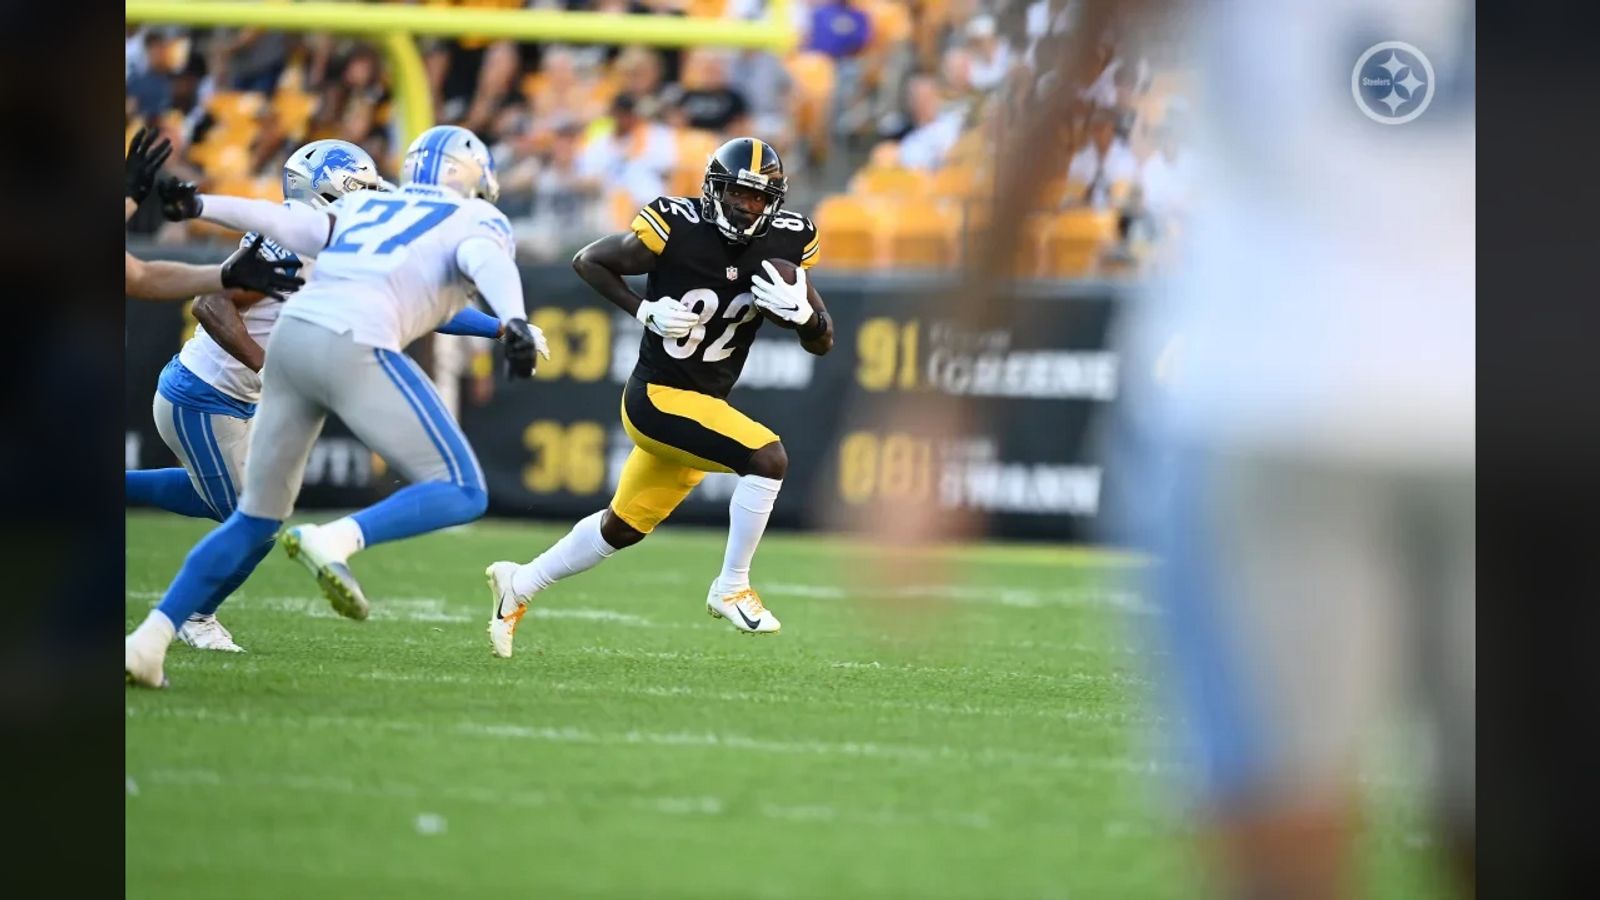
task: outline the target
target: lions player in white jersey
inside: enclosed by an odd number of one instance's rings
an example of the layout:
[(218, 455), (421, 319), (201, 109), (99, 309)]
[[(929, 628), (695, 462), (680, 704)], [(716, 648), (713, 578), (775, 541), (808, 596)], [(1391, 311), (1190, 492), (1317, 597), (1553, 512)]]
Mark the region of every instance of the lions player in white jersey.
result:
[(464, 128), (442, 125), (424, 132), (407, 148), (400, 191), (391, 194), (351, 193), (324, 209), (198, 194), (193, 184), (164, 183), (160, 188), (168, 218), (202, 217), (237, 229), (271, 234), (288, 251), (317, 258), (317, 266), (303, 290), (286, 302), (268, 347), (259, 415), (252, 431), (243, 492), (233, 513), (192, 550), (160, 605), (125, 641), (125, 670), (130, 681), (152, 687), (164, 686), (163, 660), (177, 625), (226, 587), (240, 583), (259, 560), (294, 507), (311, 448), (328, 414), (338, 415), (357, 437), (413, 482), (382, 502), (330, 524), (292, 528), (285, 533), (285, 550), (310, 568), (335, 609), (349, 618), (365, 619), (369, 605), (346, 561), (361, 548), (475, 520), (488, 505), (484, 477), (473, 452), (426, 376), (401, 349), (461, 311), (475, 290), (503, 321), (511, 377), (531, 377), (536, 353), (549, 357), (543, 333), (528, 324), (509, 222), (492, 204), (499, 194), (492, 160), (482, 140)]
[[(264, 348), (287, 298), (251, 292), (202, 295), (192, 308), (201, 325), (162, 371), (153, 405), (153, 416), (160, 435), (182, 467), (125, 472), (125, 495), (130, 504), (152, 506), (183, 515), (224, 521), (236, 506), (252, 423), (260, 396)], [(318, 140), (296, 150), (285, 163), (282, 178), (284, 201), (321, 209), (352, 191), (392, 191), (395, 187), (382, 179), (372, 158), (357, 145), (338, 140)], [(238, 652), (242, 649), (215, 616), (216, 608), (238, 585), (228, 584), (178, 628), (178, 638), (196, 648)], [(499, 321), (468, 306), (439, 331), (498, 338)], [(241, 248), (261, 238), (260, 255), (308, 278), (313, 264), (255, 232), (242, 238)]]

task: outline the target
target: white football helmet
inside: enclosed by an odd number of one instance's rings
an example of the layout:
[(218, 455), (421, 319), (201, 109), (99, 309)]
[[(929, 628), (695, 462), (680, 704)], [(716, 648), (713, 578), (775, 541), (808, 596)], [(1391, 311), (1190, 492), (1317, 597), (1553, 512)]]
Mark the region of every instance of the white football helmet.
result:
[(328, 139), (311, 142), (297, 150), (285, 161), (283, 175), (283, 192), (285, 200), (295, 200), (319, 208), (325, 207), (347, 193), (358, 190), (392, 191), (395, 187), (381, 177), (371, 156), (358, 146), (347, 141)]
[(403, 161), (401, 183), (427, 185), (450, 189), (466, 197), (480, 197), (492, 203), (498, 200), (499, 190), (492, 154), (482, 140), (470, 130), (458, 126), (442, 125), (427, 129), (411, 143)]

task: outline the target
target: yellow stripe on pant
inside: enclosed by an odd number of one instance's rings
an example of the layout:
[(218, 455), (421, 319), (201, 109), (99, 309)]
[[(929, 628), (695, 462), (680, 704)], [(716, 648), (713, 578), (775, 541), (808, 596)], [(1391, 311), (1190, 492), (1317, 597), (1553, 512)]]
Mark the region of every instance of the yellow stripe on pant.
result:
[(635, 445), (625, 465), (610, 507), (625, 523), (642, 533), (649, 533), (676, 508), (707, 472), (739, 472), (756, 450), (780, 440), (774, 432), (730, 406), (726, 401), (700, 393), (630, 380), (621, 403), (622, 424)]

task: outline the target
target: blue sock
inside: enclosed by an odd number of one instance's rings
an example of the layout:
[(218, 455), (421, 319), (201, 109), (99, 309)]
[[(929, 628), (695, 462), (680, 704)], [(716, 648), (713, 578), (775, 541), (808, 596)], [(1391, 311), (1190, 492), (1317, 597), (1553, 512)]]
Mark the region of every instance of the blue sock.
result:
[(481, 489), (442, 481), (433, 481), (409, 485), (380, 502), (353, 515), (353, 519), (361, 526), (365, 547), (400, 539), (479, 519), (487, 509), (487, 493)]
[(222, 584), (210, 599), (196, 611), (200, 615), (213, 615), (223, 602), (242, 586), (262, 560), (267, 556), (275, 545), (275, 540), (270, 540), (265, 543), (245, 561), (235, 575)]
[(261, 559), (263, 544), (269, 548), (281, 522), (275, 520), (252, 517), (235, 511), (224, 523), (207, 534), (190, 552), (158, 608), (176, 628), (217, 596), (220, 591), (237, 580), (241, 582)]
[(195, 489), (187, 471), (181, 468), (167, 468), (152, 470), (126, 470), (125, 475), (125, 493), (128, 504), (155, 507), (188, 517), (218, 519), (217, 514)]

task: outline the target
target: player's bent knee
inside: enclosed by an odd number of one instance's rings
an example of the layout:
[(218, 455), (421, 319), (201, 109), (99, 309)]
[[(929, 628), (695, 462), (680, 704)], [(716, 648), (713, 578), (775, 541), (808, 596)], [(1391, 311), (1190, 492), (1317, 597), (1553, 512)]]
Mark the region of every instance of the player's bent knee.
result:
[(788, 463), (787, 453), (781, 442), (774, 441), (752, 453), (744, 473), (781, 481), (786, 475)]
[(630, 525), (608, 507), (601, 519), (600, 530), (602, 539), (613, 548), (620, 550), (638, 543), (644, 539), (646, 534)]
[(458, 499), (450, 506), (458, 522), (470, 522), (482, 517), (486, 513), (488, 506), (488, 495), (485, 490), (474, 486), (462, 485), (458, 487)]

